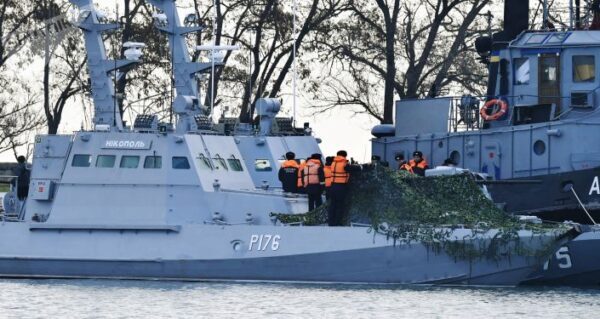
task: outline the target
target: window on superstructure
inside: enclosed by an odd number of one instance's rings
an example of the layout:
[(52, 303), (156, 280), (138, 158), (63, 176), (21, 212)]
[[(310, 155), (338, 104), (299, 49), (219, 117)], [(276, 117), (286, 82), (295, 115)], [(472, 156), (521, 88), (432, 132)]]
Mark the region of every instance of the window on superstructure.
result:
[(272, 171), (272, 169), (270, 161), (267, 159), (256, 159), (255, 162), (255, 170), (258, 171)]
[(204, 155), (205, 154), (199, 153), (198, 157), (195, 159), (198, 159), (199, 168), (205, 170), (212, 170), (213, 168), (213, 166), (209, 158)]
[(580, 56), (573, 56), (572, 60), (573, 72), (573, 82), (595, 82), (595, 57), (590, 55), (582, 55)]
[(120, 168), (123, 168), (134, 169), (138, 167), (140, 158), (139, 156), (122, 156), (120, 163)]
[(187, 157), (172, 157), (172, 168), (175, 169), (190, 169), (190, 165), (188, 160)]
[(116, 160), (116, 156), (114, 155), (98, 155), (97, 158), (96, 163), (96, 167), (103, 168), (113, 168)]
[(243, 171), (243, 167), (240, 160), (234, 157), (236, 156), (232, 155), (231, 158), (227, 159), (228, 164), (232, 171)]
[(75, 154), (73, 157), (72, 162), (72, 166), (75, 167), (90, 167), (91, 163), (91, 155), (83, 154)]
[(153, 169), (160, 169), (162, 166), (162, 157), (160, 156), (148, 156), (145, 158), (144, 167), (144, 168)]
[(525, 57), (526, 58), (514, 58), (514, 81), (515, 85), (524, 85), (529, 84), (530, 78), (530, 65), (529, 58)]
[(217, 154), (214, 158), (213, 156), (213, 161), (215, 168), (215, 169), (219, 170), (220, 169), (227, 170), (225, 171), (229, 170), (227, 165), (226, 160), (219, 155)]

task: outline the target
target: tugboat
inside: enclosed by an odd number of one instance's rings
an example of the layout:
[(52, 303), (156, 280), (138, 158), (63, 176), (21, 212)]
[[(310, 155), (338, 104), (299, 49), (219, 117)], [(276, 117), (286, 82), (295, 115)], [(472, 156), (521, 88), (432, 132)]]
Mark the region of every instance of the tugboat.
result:
[[(156, 27), (169, 36), (177, 95), (172, 107), (177, 117), (177, 126), (159, 122), (155, 115), (139, 115), (131, 128), (124, 125), (116, 108), (116, 99), (110, 75), (120, 68), (133, 66), (141, 55), (142, 43), (127, 43), (126, 61), (107, 61), (101, 33), (117, 26), (100, 23), (92, 0), (71, 0), (80, 10), (78, 24), (85, 36), (95, 111), (93, 130), (76, 132), (72, 135), (37, 135), (35, 142), (29, 196), (25, 202), (6, 212), (0, 226), (0, 276), (36, 278), (124, 278), (180, 280), (224, 280), (416, 284), (491, 285), (516, 285), (525, 280), (543, 261), (543, 254), (566, 241), (553, 231), (536, 232), (523, 229), (502, 248), (496, 245), (501, 230), (449, 229), (444, 239), (453, 246), (496, 247), (499, 253), (491, 258), (459, 258), (445, 250), (433, 251), (428, 243), (416, 241), (404, 243), (365, 225), (338, 227), (282, 224), (272, 213), (300, 214), (305, 212), (307, 201), (305, 196), (285, 193), (273, 185), (281, 156), (291, 150), (304, 154), (319, 152), (318, 143), (308, 129), (295, 129), (275, 118), (281, 104), (276, 100), (263, 99), (256, 106), (261, 119), (259, 132), (242, 125), (215, 125), (204, 114), (197, 90), (196, 73), (205, 72), (221, 62), (195, 63), (190, 61), (183, 34), (199, 30), (200, 26), (181, 26), (174, 0), (148, 0), (157, 8)], [(211, 45), (198, 48), (212, 52), (236, 48)], [(512, 249), (535, 254), (511, 254)]]
[(528, 282), (543, 284), (600, 285), (600, 230), (596, 224), (600, 219), (600, 146), (596, 137), (600, 135), (600, 78), (596, 61), (600, 58), (600, 29), (599, 12), (594, 12), (594, 21), (587, 27), (583, 26), (579, 17), (575, 18), (575, 26), (567, 30), (529, 30), (529, 0), (506, 0), (504, 11), (504, 30), (491, 37), (478, 38), (476, 48), (489, 70), (487, 96), (479, 98), (469, 95), (458, 97), (397, 101), (395, 125), (380, 125), (373, 128), (372, 133), (375, 137), (372, 141), (373, 155), (392, 163), (396, 156), (402, 155), (406, 158), (416, 150), (420, 150), (431, 163), (441, 163), (448, 158), (458, 166), (474, 172), (485, 173), (490, 180), (484, 181), (494, 202), (508, 213), (519, 215), (535, 215), (543, 220), (559, 222), (572, 221), (584, 224), (592, 224), (586, 232), (557, 250), (552, 257)]
[[(438, 165), (449, 158), (457, 165), (475, 172), (484, 172), (493, 180), (487, 182), (487, 187), (495, 202), (510, 214), (533, 214), (544, 220), (561, 222), (567, 220), (588, 224), (600, 220), (600, 146), (594, 138), (600, 134), (600, 78), (596, 61), (600, 59), (599, 30), (594, 26), (586, 29), (582, 27), (565, 30), (529, 30), (529, 1), (507, 0), (505, 4), (505, 26), (503, 31), (492, 36), (480, 38), (476, 41), (477, 50), (489, 69), (487, 96), (479, 98), (468, 95), (460, 97), (397, 101), (395, 125), (380, 125), (371, 130), (375, 138), (372, 142), (373, 154), (391, 163), (397, 155), (410, 156), (414, 150), (420, 150), (430, 162)], [(592, 219), (586, 214), (585, 209), (591, 214)]]

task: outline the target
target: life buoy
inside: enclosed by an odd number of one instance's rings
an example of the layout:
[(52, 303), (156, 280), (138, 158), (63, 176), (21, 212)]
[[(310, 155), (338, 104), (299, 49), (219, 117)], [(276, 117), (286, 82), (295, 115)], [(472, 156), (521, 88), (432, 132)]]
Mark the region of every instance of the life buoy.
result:
[[(480, 113), (481, 117), (486, 121), (493, 121), (497, 120), (503, 116), (508, 110), (508, 105), (504, 100), (498, 99), (492, 99), (485, 103), (485, 105), (481, 108)], [(499, 110), (491, 114), (487, 114), (487, 111), (491, 108), (492, 108), (497, 105), (501, 106)]]

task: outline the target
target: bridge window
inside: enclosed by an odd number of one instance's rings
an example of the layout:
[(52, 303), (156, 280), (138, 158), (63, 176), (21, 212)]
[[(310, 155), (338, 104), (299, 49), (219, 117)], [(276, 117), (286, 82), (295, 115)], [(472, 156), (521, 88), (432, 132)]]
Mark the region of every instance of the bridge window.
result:
[(162, 166), (162, 157), (160, 156), (147, 156), (146, 159), (145, 157), (144, 168), (155, 169), (160, 169)]
[(255, 170), (261, 172), (272, 171), (272, 169), (270, 161), (267, 159), (256, 159), (255, 162)]
[(122, 156), (120, 163), (120, 168), (129, 168), (134, 169), (138, 167), (140, 158), (139, 156)]
[(91, 155), (83, 154), (75, 154), (73, 157), (72, 162), (72, 166), (75, 167), (89, 167), (91, 164)]
[(206, 170), (208, 169), (212, 170), (213, 168), (212, 164), (209, 158), (204, 155), (205, 154), (199, 153), (198, 157), (197, 157), (200, 169)]
[(173, 157), (172, 160), (172, 168), (175, 169), (190, 169), (190, 165), (188, 160), (187, 157)]
[(213, 159), (213, 162), (216, 170), (223, 168), (221, 169), (228, 170), (228, 166), (227, 165), (226, 160), (217, 154)]
[(524, 85), (529, 84), (530, 78), (530, 65), (529, 58), (525, 57), (526, 58), (514, 58), (514, 81), (515, 85)]
[(595, 57), (590, 55), (582, 56), (573, 56), (573, 82), (595, 82)]
[(226, 161), (228, 162), (230, 169), (231, 167), (232, 171), (243, 171), (243, 167), (240, 160), (236, 158), (232, 155), (233, 156)]
[(97, 158), (96, 163), (96, 167), (103, 168), (113, 168), (116, 160), (116, 156), (112, 155), (98, 155)]

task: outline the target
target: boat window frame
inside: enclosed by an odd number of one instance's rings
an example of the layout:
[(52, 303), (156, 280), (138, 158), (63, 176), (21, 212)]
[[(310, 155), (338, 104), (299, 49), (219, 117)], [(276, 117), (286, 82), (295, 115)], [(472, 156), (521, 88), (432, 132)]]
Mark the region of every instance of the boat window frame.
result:
[[(575, 55), (575, 54), (571, 56), (572, 76), (572, 82), (575, 83), (594, 83), (596, 80), (596, 59), (595, 55), (585, 54), (579, 54)], [(578, 71), (577, 70), (576, 65), (577, 67), (576, 60), (578, 58), (592, 58), (592, 60), (593, 64), (591, 64), (593, 68), (592, 77), (585, 79), (575, 79), (580, 76)], [(581, 66), (590, 65), (588, 64), (581, 64)]]
[[(188, 157), (186, 156), (173, 156), (172, 159), (172, 169), (183, 170), (191, 169), (191, 168)], [(186, 164), (181, 167), (176, 167), (176, 162), (175, 164), (176, 159), (179, 160), (185, 160), (184, 162), (180, 162), (180, 164), (182, 163)]]
[(231, 157), (227, 159), (228, 164), (231, 169), (231, 171), (238, 172), (243, 172), (244, 170), (243, 165), (241, 160), (235, 157), (235, 155), (231, 155)]
[[(114, 168), (116, 163), (116, 155), (108, 154), (99, 154), (96, 156), (95, 167), (98, 168)], [(112, 164), (109, 166), (99, 166), (101, 158), (104, 159), (112, 158)]]
[[(120, 157), (122, 158), (121, 159), (119, 164), (119, 168), (128, 169), (137, 169), (139, 166), (140, 160), (140, 156), (138, 155), (124, 155)], [(133, 158), (137, 159), (135, 167), (125, 166), (124, 165), (124, 160), (127, 158)]]
[[(90, 154), (74, 154), (71, 161), (71, 167), (91, 167), (92, 157), (92, 155)], [(79, 164), (76, 165), (76, 159), (82, 158), (83, 157), (87, 157), (87, 165), (79, 165)], [(77, 161), (78, 164), (79, 162), (80, 161)]]
[[(531, 58), (526, 56), (522, 56), (524, 57), (519, 57), (513, 58), (513, 84), (516, 85), (520, 86), (525, 85), (529, 85), (531, 80)], [(517, 70), (519, 66), (520, 66), (519, 61), (525, 61), (528, 66), (527, 80), (522, 82), (517, 80)]]
[(199, 168), (202, 170), (209, 170), (213, 171), (214, 170), (214, 166), (209, 156), (204, 155), (201, 151), (195, 159), (197, 159), (199, 163)]
[[(144, 169), (162, 169), (162, 156), (158, 155), (149, 155), (145, 157), (144, 162)], [(153, 164), (151, 166), (148, 164), (148, 160), (152, 158), (154, 158)], [(155, 160), (158, 159), (158, 161)], [(158, 162), (158, 166), (157, 164)]]
[(229, 167), (227, 166), (227, 162), (225, 158), (221, 157), (217, 152), (212, 159), (213, 163), (213, 164), (216, 170), (218, 170), (222, 168), (226, 171), (229, 171)]

